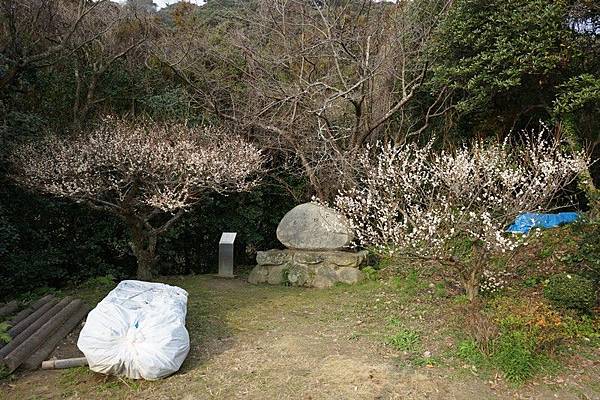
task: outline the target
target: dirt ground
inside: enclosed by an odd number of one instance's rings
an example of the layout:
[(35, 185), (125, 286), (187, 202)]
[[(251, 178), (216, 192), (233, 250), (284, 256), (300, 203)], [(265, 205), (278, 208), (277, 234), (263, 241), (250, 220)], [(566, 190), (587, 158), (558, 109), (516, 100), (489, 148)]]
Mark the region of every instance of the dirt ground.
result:
[[(136, 381), (94, 374), (85, 368), (56, 371), (19, 372), (9, 379), (0, 382), (0, 399), (302, 399), (600, 399), (600, 367), (598, 349), (592, 349), (592, 357), (574, 356), (560, 372), (539, 377), (520, 387), (511, 386), (495, 375), (481, 373), (453, 357), (455, 342), (453, 331), (461, 309), (446, 298), (436, 298), (426, 281), (415, 298), (410, 299), (385, 282), (371, 282), (353, 287), (343, 286), (325, 290), (250, 285), (241, 280), (224, 280), (207, 276), (165, 278), (164, 282), (188, 289), (188, 326), (192, 343), (188, 358), (179, 372), (168, 378), (156, 382)], [(401, 325), (421, 332), (422, 343), (415, 355), (401, 352), (386, 344), (386, 337)], [(57, 357), (77, 356), (74, 331), (56, 351)], [(100, 299), (108, 289), (77, 293), (91, 303)]]

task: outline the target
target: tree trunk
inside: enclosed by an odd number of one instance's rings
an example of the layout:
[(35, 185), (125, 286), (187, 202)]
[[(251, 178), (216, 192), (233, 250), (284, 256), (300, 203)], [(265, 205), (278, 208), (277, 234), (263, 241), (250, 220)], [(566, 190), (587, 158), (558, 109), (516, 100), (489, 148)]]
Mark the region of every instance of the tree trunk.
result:
[(471, 303), (477, 298), (479, 290), (479, 278), (473, 269), (466, 279), (463, 280), (463, 285), (468, 299)]
[(137, 278), (141, 280), (151, 280), (152, 278), (156, 263), (156, 252), (157, 234), (146, 229), (145, 228), (143, 222), (135, 218), (131, 217), (127, 219), (131, 236), (131, 240), (130, 244), (133, 252), (137, 260)]
[(153, 271), (155, 268), (156, 263), (155, 252), (153, 247), (149, 246), (143, 249), (139, 249), (136, 245), (133, 252), (136, 254), (137, 262), (137, 271), (136, 275), (139, 280), (151, 280), (153, 276)]
[(465, 292), (470, 302), (472, 302), (476, 300), (478, 296), (480, 283), (484, 268), (488, 260), (488, 256), (485, 249), (482, 248), (480, 244), (474, 242), (472, 249), (472, 260), (463, 266), (462, 281)]

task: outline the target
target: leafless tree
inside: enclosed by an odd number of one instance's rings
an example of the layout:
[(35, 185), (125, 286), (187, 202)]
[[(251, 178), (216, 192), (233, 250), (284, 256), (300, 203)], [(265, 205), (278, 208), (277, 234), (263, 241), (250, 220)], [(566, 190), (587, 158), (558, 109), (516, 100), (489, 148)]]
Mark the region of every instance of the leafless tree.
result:
[[(436, 93), (424, 103), (417, 95), (428, 71), (428, 46), (437, 22), (445, 13), (451, 0), (401, 1), (394, 3), (349, 0), (316, 2), (300, 0), (258, 0), (237, 16), (237, 24), (219, 41), (212, 41), (209, 33), (199, 34), (197, 24), (183, 25), (166, 33), (163, 42), (154, 44), (156, 54), (172, 68), (196, 93), (205, 108), (251, 132), (268, 148), (273, 148), (298, 160), (315, 193), (321, 197), (329, 197), (340, 186), (339, 177), (353, 164), (353, 160), (366, 143), (381, 139), (400, 143), (423, 132), (433, 118), (445, 112), (447, 90)], [(414, 118), (414, 108), (422, 109), (424, 115)], [(178, 38), (179, 47), (172, 46), (174, 36)]]
[(6, 65), (6, 72), (0, 76), (0, 90), (17, 81), (24, 72), (53, 66), (62, 60), (75, 61), (68, 64), (73, 66), (76, 83), (75, 100), (73, 106), (73, 122), (77, 128), (91, 107), (104, 100), (96, 96), (98, 81), (114, 62), (140, 47), (145, 41), (148, 35), (150, 20), (149, 15), (107, 0), (92, 1), (88, 0), (71, 1), (65, 0), (1, 0), (0, 39), (0, 61)]
[(77, 39), (69, 49), (75, 57), (73, 70), (76, 83), (75, 100), (73, 106), (73, 120), (76, 128), (80, 128), (91, 107), (105, 100), (97, 96), (98, 84), (100, 80), (114, 63), (136, 51), (141, 52), (141, 60), (144, 56), (144, 50), (142, 46), (150, 34), (152, 23), (150, 15), (142, 9), (121, 6), (111, 2), (107, 2), (102, 5), (96, 7), (89, 13), (89, 17), (83, 20), (76, 31)]

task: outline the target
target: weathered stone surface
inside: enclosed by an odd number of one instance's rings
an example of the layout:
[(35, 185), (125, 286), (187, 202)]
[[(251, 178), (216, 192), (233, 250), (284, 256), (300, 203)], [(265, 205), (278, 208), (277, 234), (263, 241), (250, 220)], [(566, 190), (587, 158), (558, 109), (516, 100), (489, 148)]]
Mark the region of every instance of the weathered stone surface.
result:
[(302, 265), (294, 264), (287, 270), (287, 274), (286, 278), (288, 283), (293, 286), (310, 286), (310, 282), (313, 274), (309, 267)]
[(353, 239), (353, 236), (347, 220), (341, 215), (334, 210), (314, 203), (304, 203), (295, 207), (286, 214), (279, 223), (277, 230), (277, 239), (288, 248), (295, 249), (322, 250), (338, 249), (349, 246)]
[(281, 284), (284, 282), (285, 278), (283, 273), (287, 266), (288, 265), (278, 265), (276, 266), (270, 266), (268, 269), (269, 273), (268, 271), (267, 282), (270, 284)]
[(267, 282), (267, 278), (269, 273), (269, 268), (266, 266), (261, 265), (257, 265), (250, 273), (248, 277), (248, 282), (252, 284), (257, 284)]
[(337, 275), (335, 269), (331, 267), (326, 266), (316, 267), (315, 276), (312, 282), (312, 287), (319, 288), (325, 288), (332, 287), (337, 281)]
[(295, 255), (293, 256), (294, 262), (302, 264), (312, 265), (319, 264), (326, 260), (330, 256), (322, 252), (310, 251), (297, 251), (292, 253)]
[(350, 284), (356, 283), (362, 280), (364, 275), (358, 267), (364, 263), (367, 255), (366, 251), (359, 252), (329, 251), (314, 251), (291, 249), (271, 250), (267, 252), (260, 252), (256, 255), (258, 264), (249, 275), (248, 281), (254, 284), (267, 282), (271, 284), (281, 284), (285, 282), (291, 285), (322, 288), (330, 287), (339, 282)]
[(354, 284), (359, 282), (364, 279), (364, 273), (357, 268), (347, 267), (342, 267), (337, 270), (337, 281), (342, 282), (348, 284)]
[(279, 250), (273, 249), (275, 250), (262, 251), (258, 251), (256, 256), (257, 264), (262, 265), (283, 265), (291, 260), (292, 254), (284, 250)]
[(367, 251), (353, 252), (333, 251), (327, 253), (326, 258), (326, 262), (330, 265), (338, 267), (357, 267), (361, 265), (366, 259), (368, 253)]

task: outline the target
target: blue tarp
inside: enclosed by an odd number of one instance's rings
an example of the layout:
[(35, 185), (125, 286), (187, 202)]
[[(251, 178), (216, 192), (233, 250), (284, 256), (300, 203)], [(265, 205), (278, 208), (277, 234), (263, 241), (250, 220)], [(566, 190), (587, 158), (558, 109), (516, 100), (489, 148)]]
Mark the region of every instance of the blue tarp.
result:
[(565, 224), (575, 222), (579, 217), (578, 213), (574, 212), (562, 212), (554, 214), (530, 213), (525, 213), (518, 216), (510, 227), (508, 227), (507, 232), (516, 233), (528, 233), (531, 228), (553, 228)]

